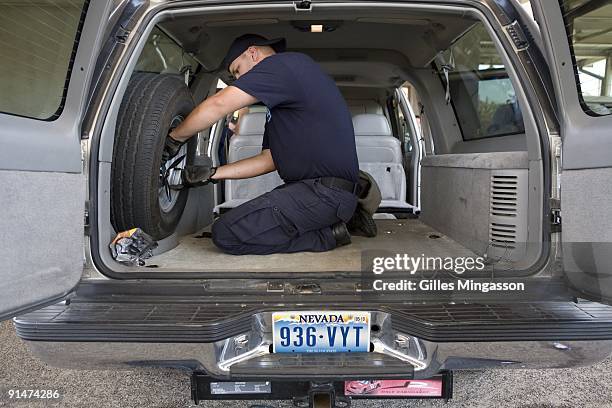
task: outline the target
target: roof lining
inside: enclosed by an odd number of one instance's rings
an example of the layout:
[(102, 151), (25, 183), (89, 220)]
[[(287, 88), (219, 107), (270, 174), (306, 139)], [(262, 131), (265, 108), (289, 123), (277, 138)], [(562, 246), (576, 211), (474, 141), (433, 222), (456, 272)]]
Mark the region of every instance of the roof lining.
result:
[[(246, 12), (237, 8), (236, 11), (217, 12), (204, 15), (205, 10), (201, 9), (195, 14), (187, 16), (176, 16), (158, 24), (209, 70), (217, 67), (233, 38), (247, 32), (254, 32), (269, 37), (285, 36), (288, 41), (288, 50), (304, 52), (321, 61), (345, 61), (347, 65), (357, 62), (359, 55), (365, 55), (364, 62), (392, 63), (397, 65), (399, 75), (405, 70), (427, 66), (439, 51), (446, 48), (477, 19), (462, 8), (452, 13), (447, 10), (415, 10), (407, 9), (399, 16), (396, 7), (393, 11), (364, 7), (357, 10), (342, 8), (342, 25), (332, 33), (303, 33), (292, 27), (291, 22), (296, 20), (322, 22), (329, 20), (338, 21), (338, 11), (328, 8), (308, 13), (288, 12), (286, 8), (273, 12), (268, 9), (258, 11), (251, 8)], [(386, 82), (389, 86), (398, 80), (394, 79)], [(223, 79), (228, 80), (226, 73), (221, 73)], [(372, 51), (387, 51), (386, 55)], [(352, 62), (349, 53), (355, 56)]]

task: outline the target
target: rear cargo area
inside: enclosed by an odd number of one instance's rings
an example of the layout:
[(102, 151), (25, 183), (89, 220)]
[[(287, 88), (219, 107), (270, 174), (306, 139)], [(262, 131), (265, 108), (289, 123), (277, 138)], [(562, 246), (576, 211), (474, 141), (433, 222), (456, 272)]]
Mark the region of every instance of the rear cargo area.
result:
[(305, 252), (289, 254), (257, 255), (231, 255), (225, 254), (215, 247), (209, 236), (209, 227), (198, 233), (185, 236), (181, 239), (178, 246), (173, 249), (151, 258), (146, 264), (150, 267), (154, 264), (158, 268), (187, 271), (261, 272), (310, 272), (355, 271), (362, 270), (362, 260), (369, 254), (381, 253), (406, 254), (417, 257), (423, 255), (430, 257), (476, 257), (473, 252), (427, 225), (417, 219), (377, 219), (378, 235), (373, 238), (352, 236), (352, 244), (323, 253)]
[[(425, 8), (331, 10), (325, 8), (296, 18), (294, 10), (249, 10), (249, 18), (260, 17), (264, 23), (245, 27), (243, 9), (206, 16), (198, 11), (159, 23), (141, 38), (140, 55), (135, 53), (122, 79), (121, 86), (101, 137), (98, 167), (97, 240), (91, 248), (98, 253), (100, 271), (131, 274), (171, 272), (218, 273), (282, 272), (319, 273), (371, 270), (371, 256), (395, 256), (450, 258), (486, 258), (487, 271), (527, 271), (544, 253), (542, 242), (546, 213), (542, 211), (546, 190), (542, 143), (528, 103), (508, 56), (492, 37), (480, 15), (462, 9)], [(292, 50), (308, 54), (332, 77), (343, 97), (352, 118), (359, 168), (374, 177), (383, 198), (375, 215), (379, 235), (373, 238), (352, 235), (351, 244), (326, 252), (236, 256), (224, 253), (211, 240), (210, 227), (216, 218), (283, 183), (277, 171), (245, 179), (231, 179), (176, 194), (161, 188), (159, 172), (153, 165), (147, 177), (133, 175), (132, 182), (121, 182), (130, 171), (115, 142), (120, 139), (137, 154), (134, 132), (124, 132), (119, 119), (123, 105), (128, 105), (131, 88), (139, 90), (144, 77), (178, 75), (197, 104), (232, 82), (225, 72), (184, 77), (185, 61), (176, 57), (176, 66), (160, 69), (158, 44), (163, 41), (166, 55), (182, 55), (192, 39), (187, 27), (196, 27), (216, 44), (228, 43), (240, 33), (251, 31), (272, 38), (284, 35)], [(201, 132), (185, 150), (186, 159), (221, 167), (260, 154), (268, 115), (265, 107), (255, 104), (219, 120), (214, 126)], [(113, 259), (108, 248), (116, 233), (139, 226), (160, 244), (144, 267), (121, 264)], [(208, 45), (192, 55), (192, 63), (208, 67), (218, 66), (226, 47)], [(299, 29), (298, 23), (308, 22), (315, 16), (334, 27), (326, 34), (333, 42)], [(396, 41), (399, 34), (409, 38), (426, 38), (434, 31), (440, 33), (436, 45), (420, 41)], [(134, 196), (134, 186), (156, 186), (160, 190)], [(451, 55), (463, 56), (445, 77), (444, 68)], [(364, 33), (372, 33), (364, 44), (353, 41)], [(138, 119), (144, 124), (156, 121), (144, 114)], [(158, 143), (165, 142), (165, 128), (159, 132)], [(341, 14), (342, 24), (334, 25)]]

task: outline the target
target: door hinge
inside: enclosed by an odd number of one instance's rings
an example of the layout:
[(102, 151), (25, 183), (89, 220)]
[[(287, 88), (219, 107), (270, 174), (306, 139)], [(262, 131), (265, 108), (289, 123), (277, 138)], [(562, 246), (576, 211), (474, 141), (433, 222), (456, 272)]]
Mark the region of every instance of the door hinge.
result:
[(529, 46), (529, 42), (525, 33), (519, 22), (515, 20), (510, 24), (504, 27), (508, 36), (512, 43), (514, 48), (517, 52), (526, 50)]
[(125, 27), (119, 26), (116, 31), (115, 34), (115, 38), (118, 43), (125, 44), (127, 41), (131, 32), (132, 31), (124, 28)]
[(551, 210), (551, 233), (561, 232), (562, 219), (561, 214), (561, 204), (559, 199), (551, 198), (550, 202)]
[(312, 2), (309, 0), (302, 0), (300, 1), (294, 1), (294, 7), (296, 11), (312, 11)]

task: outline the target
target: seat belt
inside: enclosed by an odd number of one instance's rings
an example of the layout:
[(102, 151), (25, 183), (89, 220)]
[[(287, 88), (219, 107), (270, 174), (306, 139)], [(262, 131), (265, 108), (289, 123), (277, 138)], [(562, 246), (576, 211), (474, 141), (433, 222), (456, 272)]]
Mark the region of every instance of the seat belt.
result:
[(443, 52), (441, 52), (436, 56), (436, 60), (438, 63), (444, 75), (446, 86), (446, 91), (445, 98), (447, 106), (451, 101), (449, 73), (450, 72), (455, 70), (455, 64), (454, 55), (451, 49), (450, 51), (450, 56), (448, 62), (444, 59)]

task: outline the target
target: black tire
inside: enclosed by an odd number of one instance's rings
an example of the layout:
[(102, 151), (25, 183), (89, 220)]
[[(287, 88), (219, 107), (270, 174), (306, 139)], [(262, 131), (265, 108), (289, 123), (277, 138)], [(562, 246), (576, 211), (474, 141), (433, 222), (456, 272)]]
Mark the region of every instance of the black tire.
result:
[[(164, 209), (160, 203), (160, 176), (161, 158), (165, 140), (171, 125), (185, 118), (194, 109), (195, 105), (191, 93), (180, 76), (167, 74), (137, 73), (132, 76), (120, 107), (117, 123), (111, 170), (111, 222), (118, 232), (138, 227), (157, 240), (167, 237), (174, 232), (187, 201), (188, 191), (175, 191)], [(187, 162), (191, 163), (195, 154), (196, 137), (192, 137), (187, 145)]]

